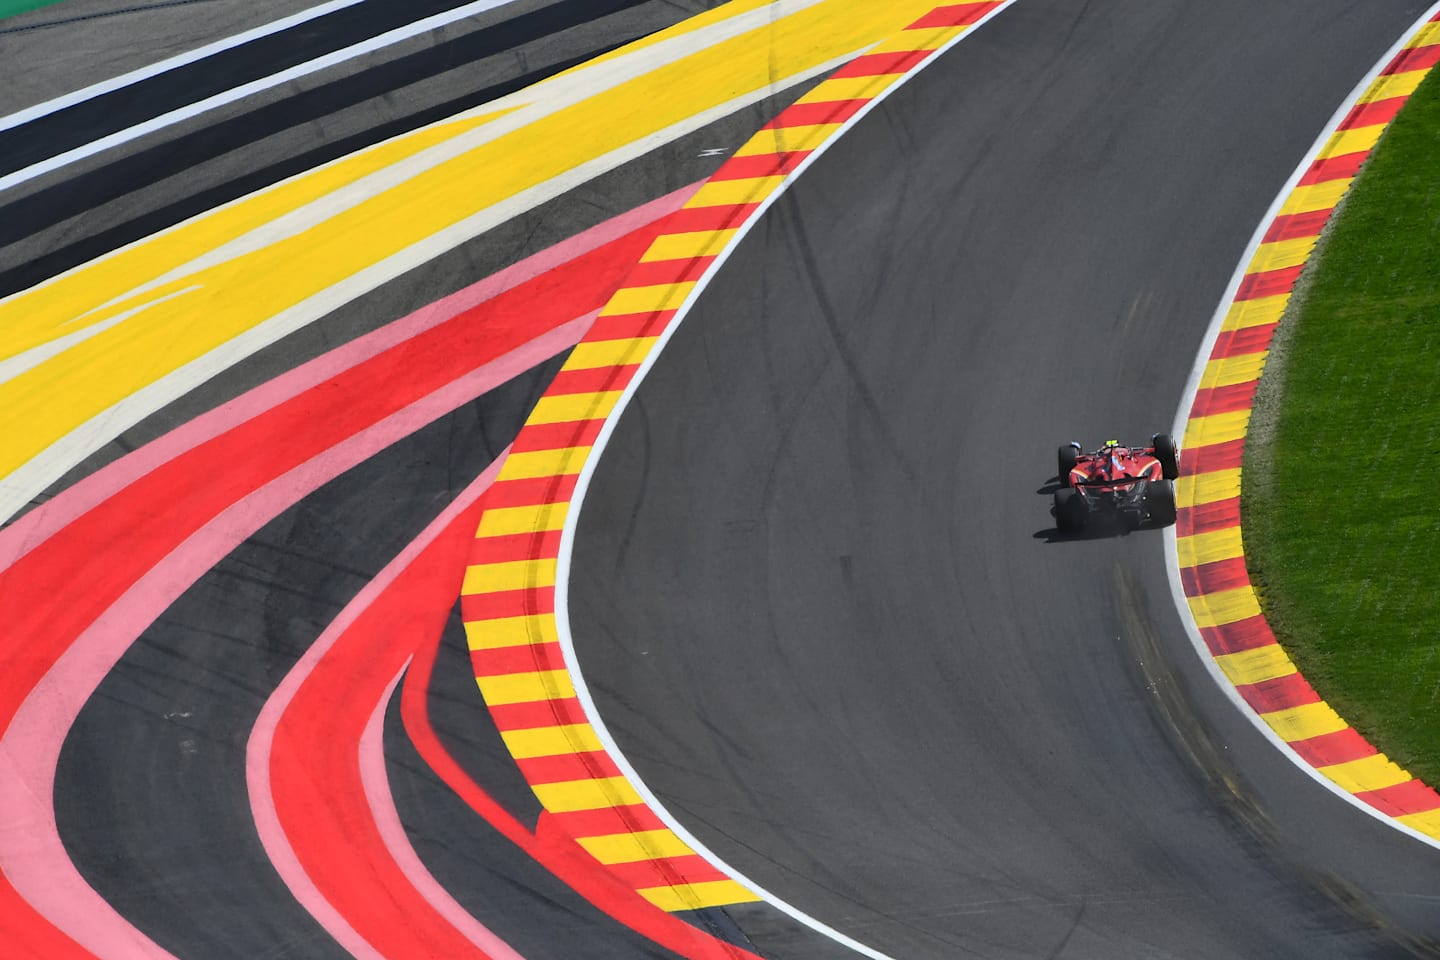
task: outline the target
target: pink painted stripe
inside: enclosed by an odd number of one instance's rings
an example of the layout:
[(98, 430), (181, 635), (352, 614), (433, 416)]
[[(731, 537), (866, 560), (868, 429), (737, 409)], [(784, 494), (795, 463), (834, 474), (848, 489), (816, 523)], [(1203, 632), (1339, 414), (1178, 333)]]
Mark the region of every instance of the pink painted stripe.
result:
[[(31, 691), (0, 740), (0, 807), (6, 814), (0, 829), (0, 866), (16, 891), (35, 909), (87, 949), (110, 960), (152, 960), (171, 956), (137, 931), (100, 897), (75, 869), (58, 835), (53, 804), (55, 773), (62, 744), (83, 705), (137, 637), (202, 574), (293, 503), (407, 435), (576, 343), (593, 318), (582, 316), (443, 387), (258, 488), (214, 517), (141, 577), (78, 637)], [(316, 918), (344, 945), (347, 925), (332, 916)]]

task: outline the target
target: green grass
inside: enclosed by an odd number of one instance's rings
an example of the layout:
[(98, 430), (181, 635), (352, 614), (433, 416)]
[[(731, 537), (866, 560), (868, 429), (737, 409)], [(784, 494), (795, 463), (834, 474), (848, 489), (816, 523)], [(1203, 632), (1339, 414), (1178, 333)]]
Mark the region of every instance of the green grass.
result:
[(1321, 695), (1377, 747), (1431, 785), (1440, 785), (1440, 70), (1427, 78), (1385, 135), (1334, 220), (1281, 327), (1271, 378), (1267, 370), (1256, 412), (1257, 429), (1247, 447), (1242, 505), (1248, 563), (1264, 609), (1280, 640)]
[(3, 18), (16, 15), (60, 2), (62, 0), (0, 0), (0, 18)]

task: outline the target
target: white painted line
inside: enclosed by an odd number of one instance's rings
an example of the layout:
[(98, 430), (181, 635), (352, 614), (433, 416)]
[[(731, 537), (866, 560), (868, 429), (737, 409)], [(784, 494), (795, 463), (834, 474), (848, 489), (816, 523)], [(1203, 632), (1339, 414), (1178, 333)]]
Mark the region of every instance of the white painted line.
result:
[(255, 40), (274, 34), (333, 12), (360, 3), (364, 0), (332, 0), (329, 2), (178, 55), (24, 109), (0, 118), (0, 131), (8, 130), (83, 102), (140, 82)]
[(686, 845), (730, 878), (790, 918), (846, 948), (872, 960), (889, 960), (893, 958), (852, 938), (776, 896), (721, 859), (681, 824), (642, 780), (601, 718), (578, 664), (568, 613), (568, 592), (576, 529), (588, 486), (618, 421), (666, 346), (714, 276), (766, 212), (814, 162), (885, 99), (1015, 1), (1007, 0), (940, 48), (918, 68), (906, 73), (863, 107), (807, 156), (736, 232), (691, 291), (636, 372), (603, 425), (580, 472), (563, 530), (558, 555), (554, 597), (557, 634), (577, 695), (586, 716), (605, 749), (647, 805)]
[(471, 3), (412, 23), (342, 49), (176, 109), (0, 177), (0, 190), (7, 189), (52, 172), (68, 165), (242, 99), (477, 14), (503, 6), (512, 0), (476, 0)]
[[(1305, 173), (1314, 162), (1335, 130), (1382, 71), (1401, 51), (1419, 29), (1440, 12), (1439, 1), (1410, 26), (1358, 84), (1332, 116), (1315, 142), (1286, 182), (1257, 227), (1215, 312), (1185, 387), (1171, 433), (1182, 440), (1203, 373), (1219, 335), (1223, 322), (1266, 232)], [(1199, 658), (1212, 679), (1242, 715), (1287, 758), (1321, 786), (1369, 816), (1429, 846), (1440, 849), (1440, 841), (1421, 833), (1367, 804), (1323, 775), (1278, 735), (1242, 697), (1236, 687), (1220, 669), (1191, 614), (1181, 581), (1175, 529), (1173, 525), (1163, 531), (1171, 595), (1180, 619)]]

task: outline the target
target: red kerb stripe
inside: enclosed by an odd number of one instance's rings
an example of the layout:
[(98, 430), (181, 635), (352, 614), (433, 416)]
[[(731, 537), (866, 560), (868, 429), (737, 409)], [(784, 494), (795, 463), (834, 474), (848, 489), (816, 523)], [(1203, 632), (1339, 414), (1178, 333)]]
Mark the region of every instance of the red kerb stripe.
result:
[(1274, 643), (1275, 638), (1262, 614), (1253, 617), (1216, 627), (1201, 628), (1201, 634), (1213, 656), (1218, 656), (1248, 650)]
[(1320, 696), (1298, 672), (1253, 684), (1237, 685), (1236, 689), (1249, 705), (1259, 713), (1266, 713), (1300, 706), (1321, 701)]
[(1280, 216), (1274, 220), (1264, 236), (1263, 243), (1269, 243), (1318, 236), (1328, 221), (1331, 211), (1327, 209)]
[(844, 122), (853, 116), (870, 100), (863, 98), (794, 104), (761, 129), (775, 129), (789, 127), (808, 126)]
[(1234, 497), (1193, 507), (1182, 507), (1177, 511), (1176, 534), (1181, 537), (1213, 532), (1238, 526), (1240, 521), (1239, 498)]
[(552, 477), (543, 477), (498, 481), (486, 492), (484, 500), (485, 508), (497, 508), (569, 501), (572, 496), (577, 478), (576, 474)]
[(1234, 300), (1241, 301), (1262, 298), (1291, 292), (1303, 268), (1303, 264), (1280, 269), (1249, 274), (1244, 278)]
[[(1298, 183), (1299, 186), (1306, 186), (1334, 180), (1354, 177), (1368, 155), (1368, 150), (1319, 160), (1314, 163)], [(1316, 212), (1328, 217), (1329, 210)]]
[(1204, 388), (1197, 391), (1192, 411), (1193, 416), (1212, 415), (1251, 409), (1259, 381), (1245, 381), (1240, 383), (1214, 388)]
[(537, 830), (543, 825), (572, 837), (589, 837), (610, 835), (620, 833), (653, 830), (665, 828), (665, 824), (653, 811), (643, 804), (618, 806), (592, 810), (557, 813), (543, 812)]
[[(624, 389), (639, 369), (639, 363), (631, 365), (598, 367), (574, 370), (562, 370), (552, 383), (550, 390), (557, 394), (617, 391)], [(575, 446), (592, 444), (604, 421), (598, 421), (585, 421), (586, 427), (578, 436), (586, 438)], [(570, 430), (568, 440), (574, 440), (577, 435)]]
[[(577, 698), (561, 698), (554, 700), (491, 706), (490, 713), (497, 728), (502, 731), (518, 730), (586, 723), (588, 719)], [(477, 655), (483, 655), (485, 651), (472, 651), (472, 665)]]
[(931, 52), (926, 50), (900, 51), (861, 55), (840, 68), (831, 76), (835, 78), (852, 78), (887, 75), (902, 74), (912, 69), (927, 58)]
[(1192, 597), (1241, 587), (1250, 583), (1244, 557), (1236, 557), (1228, 559), (1181, 569), (1182, 584), (1185, 594)]
[(1384, 70), (1382, 75), (1387, 75), (1431, 69), (1440, 61), (1440, 43), (1426, 46), (1404, 50)]
[(665, 220), (663, 233), (679, 233), (729, 229), (739, 226), (743, 222), (758, 208), (758, 203), (734, 204), (684, 208), (672, 214)]
[(461, 596), (462, 619), (468, 622), (554, 612), (554, 587), (470, 595)]
[(937, 7), (906, 28), (912, 30), (972, 25), (1000, 4), (998, 0), (989, 0), (989, 2), (962, 3)]
[(753, 155), (731, 158), (712, 179), (718, 180), (735, 180), (756, 178), (789, 174), (797, 168), (812, 151), (805, 150)]
[(561, 530), (550, 530), (532, 533), (522, 533), (498, 536), (476, 537), (469, 559), (471, 564), (498, 563), (558, 557)]
[(1277, 324), (1263, 324), (1239, 329), (1222, 331), (1218, 337), (1211, 354), (1211, 359), (1223, 359), (1263, 352), (1269, 349)]
[(1374, 755), (1379, 752), (1353, 728), (1347, 727), (1341, 730), (1304, 740), (1291, 742), (1290, 746), (1309, 764), (1317, 767), (1352, 761)]
[(1385, 814), (1394, 817), (1417, 813), (1427, 812), (1440, 808), (1440, 796), (1431, 788), (1418, 780), (1412, 779), (1377, 791), (1357, 792), (1355, 796)]
[(1221, 443), (1186, 449), (1183, 454), (1181, 466), (1182, 472), (1188, 475), (1241, 467), (1243, 458), (1244, 442), (1242, 438)]
[(538, 671), (562, 670), (566, 667), (561, 646), (558, 642), (546, 642), (485, 649), (472, 651), (472, 666), (477, 677), (488, 676), (497, 676)]
[(581, 753), (517, 760), (521, 773), (529, 784), (535, 785), (622, 776), (619, 768), (604, 750)]
[(584, 342), (590, 342), (658, 335), (663, 331), (675, 314), (676, 310), (665, 310), (654, 312), (597, 317), (596, 321), (584, 338)]
[[(589, 421), (535, 424), (524, 427), (511, 447), (512, 453), (521, 453), (591, 446), (603, 427), (604, 419), (596, 418)], [(622, 389), (633, 374), (633, 367), (611, 367), (599, 369), (614, 373), (616, 377), (614, 389)], [(553, 483), (552, 478), (539, 478), (535, 480), (511, 481), (517, 483)], [(551, 500), (569, 499), (569, 492), (555, 496)], [(567, 376), (567, 383), (583, 382), (583, 377), (570, 380)], [(577, 461), (571, 468), (578, 472), (580, 465)], [(531, 500), (522, 502), (552, 502), (544, 500)], [(499, 505), (491, 502), (487, 498), (487, 505)], [(573, 478), (568, 489), (573, 490)], [(521, 505), (520, 501), (512, 505)]]
[(1379, 101), (1359, 104), (1351, 110), (1338, 129), (1345, 130), (1387, 124), (1392, 121), (1408, 98), (1404, 97), (1395, 97)]

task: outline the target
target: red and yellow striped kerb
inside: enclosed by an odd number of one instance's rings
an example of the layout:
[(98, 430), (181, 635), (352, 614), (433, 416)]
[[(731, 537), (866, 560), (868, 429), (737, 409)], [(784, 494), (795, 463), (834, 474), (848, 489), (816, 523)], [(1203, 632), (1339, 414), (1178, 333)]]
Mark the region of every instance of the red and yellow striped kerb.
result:
[(1389, 760), (1348, 725), (1310, 686), (1275, 639), (1259, 607), (1247, 573), (1240, 524), (1240, 494), (1242, 454), (1257, 385), (1276, 328), (1299, 275), (1329, 217), (1391, 120), (1440, 57), (1440, 17), (1439, 13), (1419, 29), (1342, 120), (1282, 206), (1250, 262), (1203, 373), (1184, 433), (1182, 475), (1177, 484), (1177, 549), (1183, 588), (1193, 617), (1217, 665), (1264, 722), (1304, 760), (1345, 791), (1418, 832), (1440, 839), (1440, 795)]
[(696, 854), (649, 809), (603, 747), (580, 704), (557, 635), (553, 604), (559, 545), (577, 478), (605, 421), (639, 367), (703, 275), (759, 206), (811, 152), (834, 135), (847, 120), (948, 43), (1009, 0), (941, 5), (898, 34), (841, 67), (752, 138), (674, 215), (576, 348), (528, 418), (486, 499), (462, 588), (462, 611), (479, 687), (506, 745), (544, 808), (541, 829), (566, 834), (651, 903), (668, 912), (754, 901), (757, 897)]

